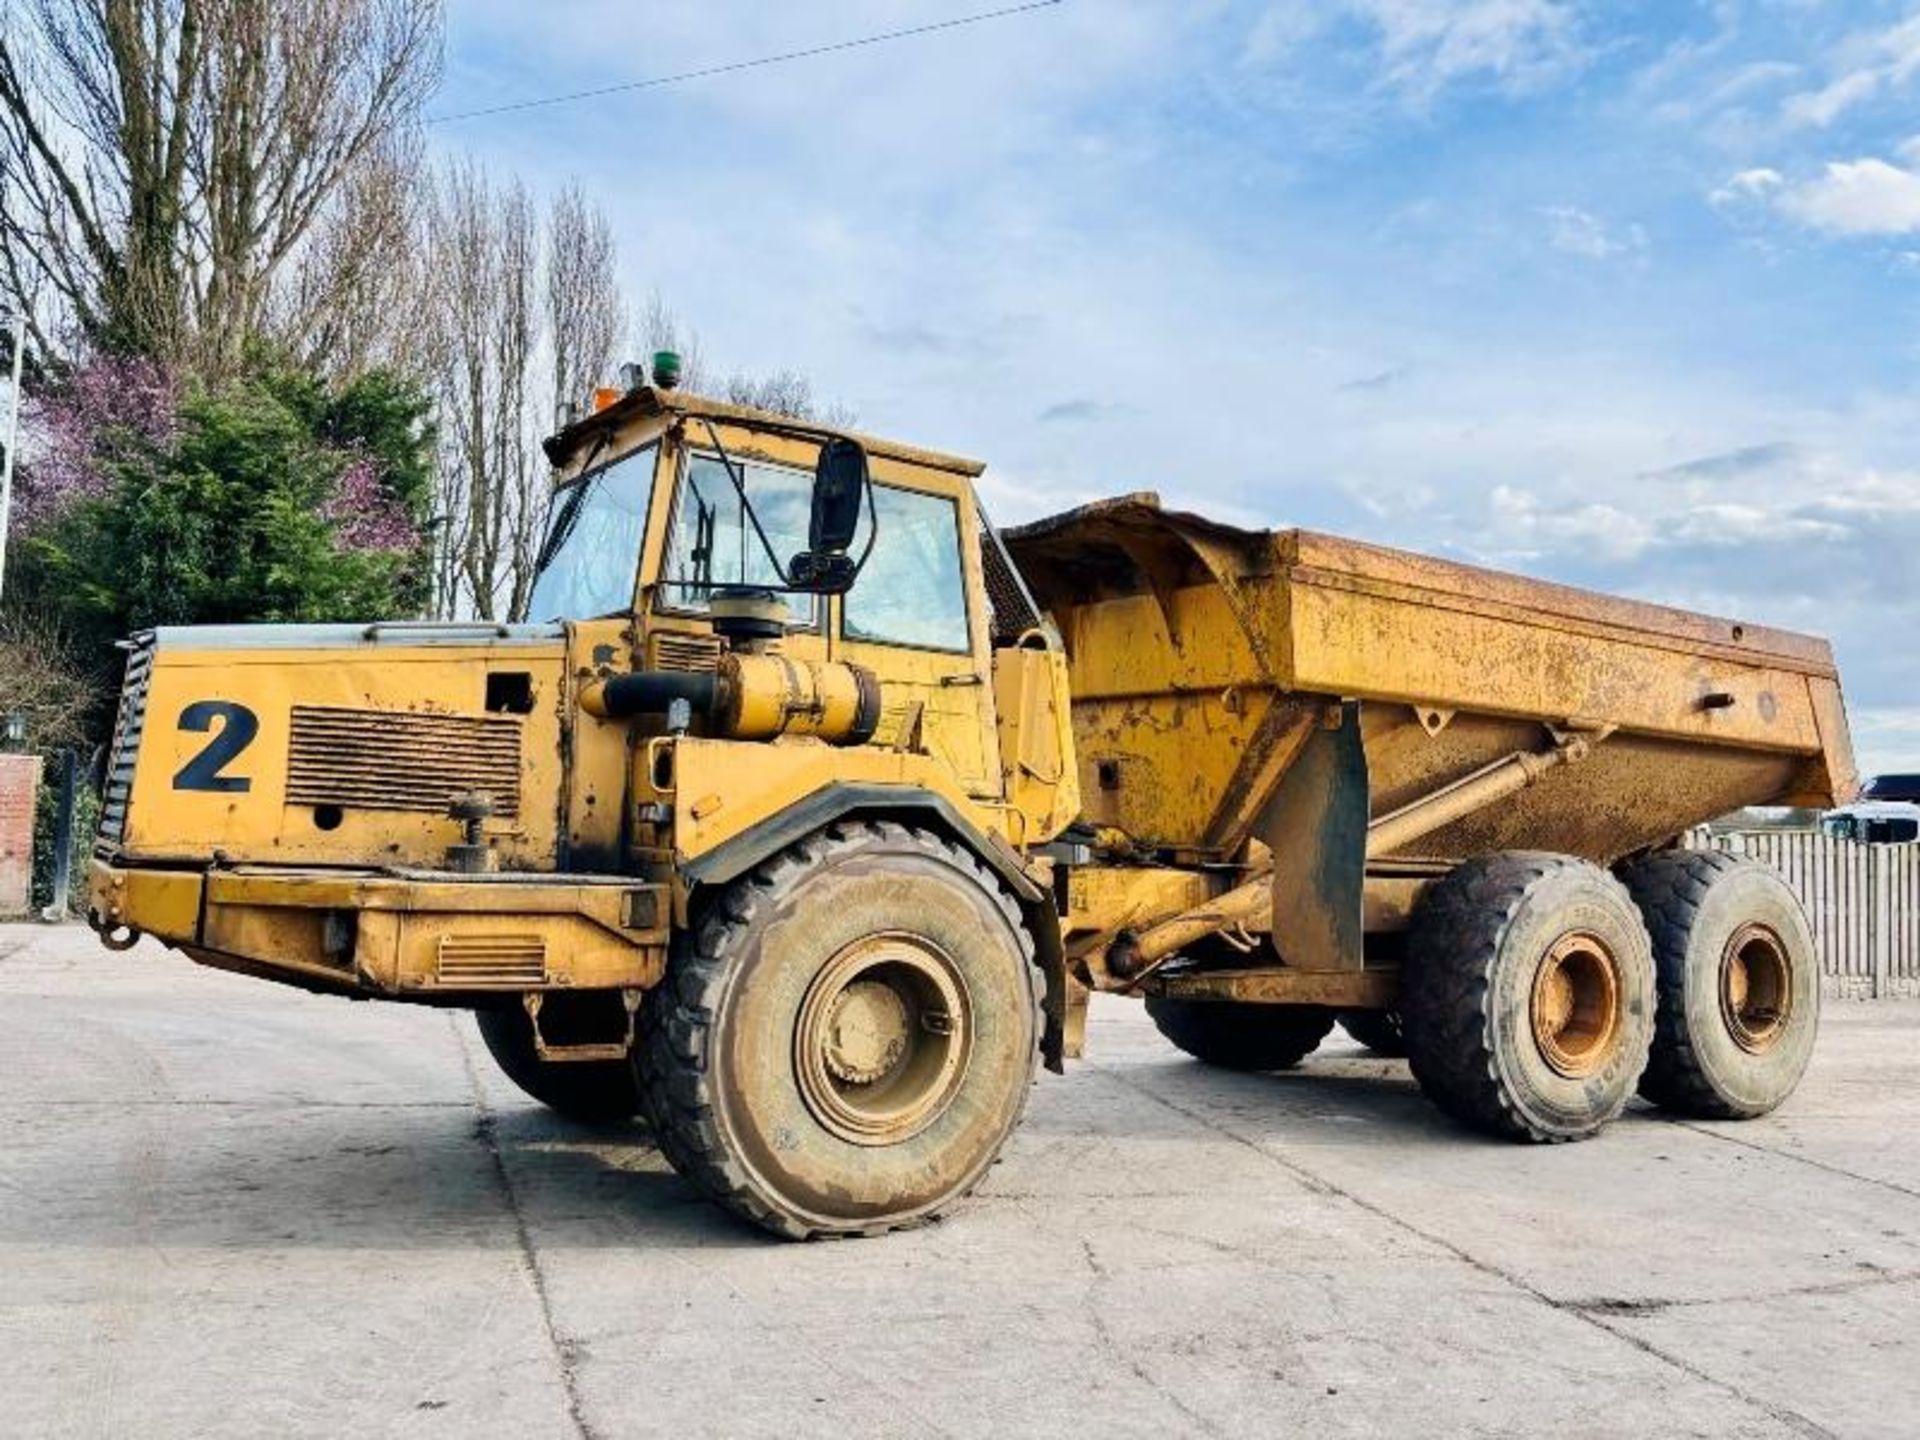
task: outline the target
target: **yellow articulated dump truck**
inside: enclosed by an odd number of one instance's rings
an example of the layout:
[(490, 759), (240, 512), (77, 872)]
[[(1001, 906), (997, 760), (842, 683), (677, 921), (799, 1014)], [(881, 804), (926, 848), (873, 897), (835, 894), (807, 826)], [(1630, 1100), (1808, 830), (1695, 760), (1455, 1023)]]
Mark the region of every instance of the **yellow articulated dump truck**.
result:
[(787, 1237), (876, 1232), (928, 1220), (976, 1184), (1016, 1126), (1037, 1069), (1078, 1053), (1091, 991), (1137, 996), (1171, 1042), (1205, 1063), (1260, 1070), (1297, 1065), (1341, 1019), (1376, 1048), (1405, 1051), (1424, 1091), (1461, 1123), (1524, 1141), (1592, 1136), (1636, 1090), (1684, 1115), (1756, 1116), (1792, 1092), (1814, 1044), (1820, 988), (1806, 918), (1779, 877), (1750, 862), (1675, 847), (1689, 826), (1747, 804), (1830, 805), (1855, 788), (1841, 692), (1824, 642), (1307, 533), (1235, 529), (1129, 496), (1000, 534), (978, 509), (975, 462), (703, 399), (657, 384), (636, 386), (547, 442), (558, 483), (530, 622), (161, 629), (132, 639), (90, 890), (91, 922), (114, 948), (149, 934), (204, 964), (333, 994), (471, 1009), (504, 1072), (536, 1098), (576, 1118), (645, 1116), (672, 1165), (727, 1208)]

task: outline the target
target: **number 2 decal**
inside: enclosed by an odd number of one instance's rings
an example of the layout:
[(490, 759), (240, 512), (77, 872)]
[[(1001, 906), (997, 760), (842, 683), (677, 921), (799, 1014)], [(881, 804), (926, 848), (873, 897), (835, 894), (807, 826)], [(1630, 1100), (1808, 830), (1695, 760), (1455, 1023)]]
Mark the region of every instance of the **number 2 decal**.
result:
[(235, 702), (203, 700), (186, 705), (177, 720), (181, 731), (208, 732), (219, 722), (218, 732), (174, 775), (173, 789), (212, 792), (249, 792), (251, 778), (220, 773), (250, 745), (260, 729), (257, 715), (246, 707)]

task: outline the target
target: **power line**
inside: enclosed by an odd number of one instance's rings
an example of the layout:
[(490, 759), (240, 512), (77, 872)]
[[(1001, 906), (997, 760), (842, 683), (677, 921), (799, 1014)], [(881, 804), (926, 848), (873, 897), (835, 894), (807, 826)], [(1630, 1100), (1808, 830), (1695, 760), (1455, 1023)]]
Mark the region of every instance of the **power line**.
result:
[(1023, 4), (812, 47), (804, 49), (595, 88), (430, 117), (427, 124), (441, 124), (568, 103), (791, 62), (963, 27), (1055, 7), (1064, 0), (1038, 0)]

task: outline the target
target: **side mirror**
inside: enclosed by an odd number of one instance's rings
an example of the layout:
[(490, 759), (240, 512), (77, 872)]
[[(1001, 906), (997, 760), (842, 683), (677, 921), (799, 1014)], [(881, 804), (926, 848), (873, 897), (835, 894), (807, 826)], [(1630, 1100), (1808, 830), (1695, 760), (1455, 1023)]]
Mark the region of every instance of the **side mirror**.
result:
[(817, 461), (811, 499), (808, 550), (792, 558), (788, 575), (795, 588), (816, 593), (842, 593), (851, 586), (858, 567), (846, 553), (855, 538), (869, 483), (867, 456), (862, 446), (850, 439), (834, 436), (822, 443)]
[(813, 487), (808, 547), (815, 552), (845, 552), (853, 543), (868, 482), (867, 453), (856, 441), (836, 436), (823, 443), (818, 456)]

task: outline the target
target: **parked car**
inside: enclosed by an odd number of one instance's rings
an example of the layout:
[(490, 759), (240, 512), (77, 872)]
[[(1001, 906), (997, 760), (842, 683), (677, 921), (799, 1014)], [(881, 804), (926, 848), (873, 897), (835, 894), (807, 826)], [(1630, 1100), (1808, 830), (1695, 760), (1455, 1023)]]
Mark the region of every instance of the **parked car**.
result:
[(1851, 805), (1828, 812), (1821, 819), (1821, 831), (1830, 836), (1871, 844), (1905, 844), (1920, 840), (1920, 803), (1864, 799)]
[(1872, 777), (1864, 784), (1860, 797), (1860, 801), (1899, 803), (1920, 805), (1920, 774), (1886, 774)]

